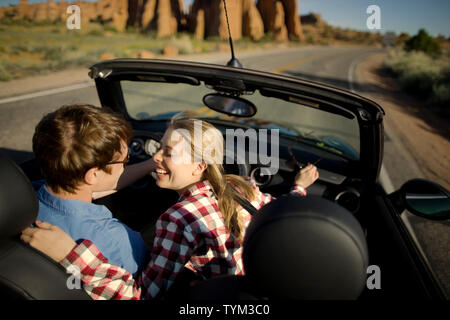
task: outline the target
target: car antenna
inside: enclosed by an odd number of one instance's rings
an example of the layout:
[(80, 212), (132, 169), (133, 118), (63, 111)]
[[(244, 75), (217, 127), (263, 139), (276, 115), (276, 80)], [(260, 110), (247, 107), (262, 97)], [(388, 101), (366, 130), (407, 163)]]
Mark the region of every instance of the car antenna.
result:
[(232, 56), (231, 60), (228, 61), (227, 66), (231, 67), (242, 68), (243, 68), (243, 66), (240, 62), (235, 56), (234, 52), (234, 48), (231, 34), (228, 16), (226, 4), (226, 2), (227, 1), (223, 0), (225, 13), (226, 17), (227, 24), (229, 36), (229, 40), (231, 51)]

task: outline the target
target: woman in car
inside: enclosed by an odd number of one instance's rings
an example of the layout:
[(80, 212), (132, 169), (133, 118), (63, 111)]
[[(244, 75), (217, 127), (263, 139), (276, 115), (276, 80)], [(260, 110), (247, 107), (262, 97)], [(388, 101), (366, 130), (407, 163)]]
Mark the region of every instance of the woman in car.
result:
[[(60, 229), (47, 223), (37, 223), (38, 228), (29, 228), (23, 231), (21, 239), (42, 251), (67, 268), (76, 265), (80, 270), (84, 288), (93, 299), (152, 299), (160, 296), (168, 290), (184, 268), (193, 271), (199, 278), (204, 279), (226, 274), (242, 275), (244, 273), (242, 261), (242, 242), (246, 228), (252, 216), (236, 202), (235, 197), (239, 195), (246, 198), (257, 210), (274, 199), (271, 195), (260, 192), (254, 182), (235, 175), (225, 175), (222, 167), (223, 153), (223, 137), (220, 131), (207, 122), (201, 120), (173, 118), (161, 142), (161, 149), (152, 157), (156, 163), (157, 185), (162, 188), (176, 190), (180, 196), (179, 201), (161, 215), (156, 224), (156, 234), (149, 262), (136, 283), (128, 271), (110, 264), (93, 243), (87, 240), (77, 244)], [(295, 184), (291, 190), (291, 194), (306, 196), (306, 190), (318, 177), (317, 167), (309, 165), (299, 172), (295, 179)]]

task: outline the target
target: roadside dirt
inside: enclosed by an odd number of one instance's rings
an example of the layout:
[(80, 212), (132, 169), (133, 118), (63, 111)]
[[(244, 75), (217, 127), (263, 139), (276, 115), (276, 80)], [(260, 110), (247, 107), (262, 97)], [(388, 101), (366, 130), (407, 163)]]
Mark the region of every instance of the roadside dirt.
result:
[(401, 91), (397, 81), (382, 71), (382, 64), (385, 54), (378, 54), (370, 57), (359, 65), (357, 71), (364, 80), (365, 90), (369, 96), (383, 107), (386, 112), (385, 122), (392, 128), (411, 153), (425, 177), (440, 184), (450, 191), (450, 119), (441, 118), (426, 105), (422, 102)]
[[(388, 160), (390, 170), (397, 170), (403, 177), (392, 182), (394, 188), (398, 189), (402, 183), (412, 178), (424, 178), (438, 183), (450, 191), (450, 119), (441, 117), (435, 112), (428, 109), (426, 104), (403, 92), (396, 81), (382, 70), (382, 64), (385, 54), (378, 54), (369, 57), (359, 64), (356, 71), (360, 83), (362, 83), (361, 93), (380, 104), (384, 109), (386, 113), (384, 121), (386, 130), (388, 127), (391, 135), (385, 137), (385, 147), (395, 155), (399, 152), (399, 159), (385, 159), (385, 164)], [(418, 240), (445, 292), (450, 300), (450, 221), (441, 222), (426, 220), (405, 212), (406, 217), (415, 233)], [(411, 171), (402, 171), (404, 166), (403, 161), (410, 163), (410, 159), (403, 159), (400, 155), (400, 149), (407, 149), (408, 157), (412, 157), (413, 163)]]

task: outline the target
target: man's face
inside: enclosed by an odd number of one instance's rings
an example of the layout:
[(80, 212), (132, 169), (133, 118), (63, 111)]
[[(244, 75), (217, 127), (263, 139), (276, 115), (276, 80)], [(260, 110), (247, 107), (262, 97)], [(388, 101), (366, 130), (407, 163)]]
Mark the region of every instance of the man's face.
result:
[[(98, 182), (93, 189), (94, 192), (107, 191), (116, 189), (118, 181), (120, 177), (124, 171), (124, 167), (125, 167), (124, 163), (114, 163), (106, 165), (112, 172), (108, 173), (102, 170), (98, 171), (99, 177)], [(121, 152), (116, 154), (110, 162), (118, 162), (125, 161), (128, 156), (128, 148), (126, 143), (122, 139), (121, 144)]]

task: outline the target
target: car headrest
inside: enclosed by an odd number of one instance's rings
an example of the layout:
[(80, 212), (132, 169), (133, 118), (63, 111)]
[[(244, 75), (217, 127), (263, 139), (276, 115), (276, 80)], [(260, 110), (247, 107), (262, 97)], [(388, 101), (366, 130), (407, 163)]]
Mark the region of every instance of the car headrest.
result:
[(17, 164), (4, 155), (0, 154), (0, 238), (13, 236), (18, 234), (25, 228), (33, 223), (37, 216), (39, 207), (36, 195), (31, 183)]
[(295, 196), (283, 196), (271, 202), (262, 208), (253, 218), (247, 229), (243, 245), (243, 260), (245, 273), (251, 282), (265, 296), (276, 299), (357, 299), (365, 287), (367, 277), (368, 255), (367, 245), (364, 233), (359, 223), (350, 212), (338, 205), (321, 197), (309, 195), (305, 197)]

